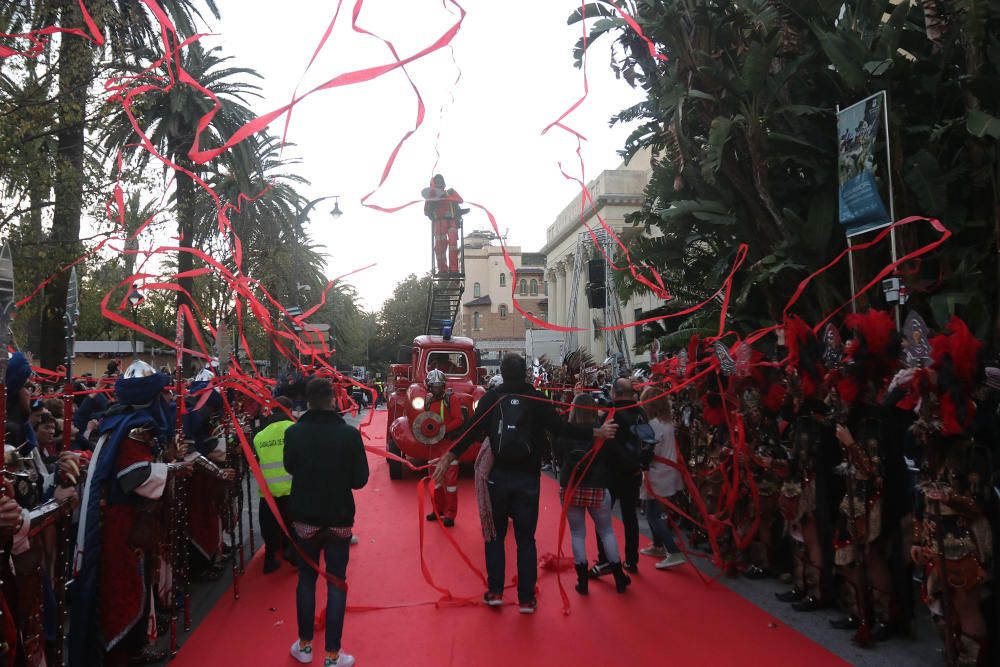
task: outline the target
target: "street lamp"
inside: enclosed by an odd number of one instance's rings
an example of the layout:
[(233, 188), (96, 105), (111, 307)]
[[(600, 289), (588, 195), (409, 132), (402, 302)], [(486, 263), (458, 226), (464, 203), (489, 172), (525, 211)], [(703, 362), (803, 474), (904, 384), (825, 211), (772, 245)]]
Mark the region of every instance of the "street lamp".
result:
[(297, 219), (297, 224), (302, 227), (308, 219), (309, 214), (313, 207), (317, 205), (319, 202), (333, 198), (335, 199), (335, 207), (330, 211), (330, 215), (334, 218), (339, 218), (343, 213), (339, 206), (339, 195), (328, 195), (309, 201), (303, 209), (299, 213)]
[[(128, 301), (132, 308), (133, 320), (137, 320), (137, 307), (144, 299), (144, 298), (137, 286), (133, 286), (133, 290), (128, 297)], [(133, 358), (136, 358), (136, 328), (131, 328), (131, 345)]]

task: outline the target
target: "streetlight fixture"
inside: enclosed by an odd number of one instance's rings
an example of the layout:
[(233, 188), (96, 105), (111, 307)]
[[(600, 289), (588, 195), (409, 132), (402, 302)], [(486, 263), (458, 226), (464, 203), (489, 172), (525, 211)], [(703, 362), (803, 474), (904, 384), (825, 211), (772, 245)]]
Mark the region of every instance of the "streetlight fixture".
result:
[[(135, 284), (132, 291), (127, 298), (132, 308), (133, 319), (137, 320), (137, 311), (138, 305), (145, 299)], [(131, 328), (131, 345), (133, 358), (137, 357), (136, 346), (136, 332), (135, 328)]]
[(307, 222), (309, 214), (313, 207), (322, 201), (327, 200), (331, 198), (335, 199), (335, 207), (330, 211), (330, 215), (334, 218), (339, 218), (343, 213), (339, 206), (339, 195), (328, 195), (309, 201), (298, 214), (297, 219), (297, 224), (302, 227)]
[(339, 196), (333, 196), (335, 199), (335, 204), (333, 209), (331, 210), (330, 215), (336, 219), (340, 217), (343, 213), (339, 207)]

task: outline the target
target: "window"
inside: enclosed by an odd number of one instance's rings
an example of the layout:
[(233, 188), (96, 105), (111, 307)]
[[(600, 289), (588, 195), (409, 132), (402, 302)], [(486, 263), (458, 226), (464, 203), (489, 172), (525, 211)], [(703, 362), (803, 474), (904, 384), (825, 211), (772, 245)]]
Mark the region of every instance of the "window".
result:
[(475, 282), (473, 288), (473, 294), (474, 298), (478, 298), (481, 297), (481, 286), (479, 282)]
[(473, 329), (477, 331), (481, 329), (481, 312), (474, 312), (473, 317)]
[(502, 320), (506, 318), (508, 313), (507, 306), (505, 305), (500, 305), (498, 309), (499, 316)]
[(441, 370), (447, 375), (467, 375), (469, 366), (466, 354), (462, 352), (432, 351), (428, 353), (426, 369), (428, 372), (432, 370)]
[(531, 311), (527, 311), (527, 316), (524, 321), (525, 321), (525, 325), (526, 329), (533, 329), (534, 327), (533, 322), (529, 319), (535, 315)]
[(506, 286), (506, 277), (504, 273), (500, 273), (499, 278), (499, 285), (502, 287)]
[(528, 291), (528, 287), (526, 279), (521, 279), (519, 284), (520, 294), (521, 296), (527, 295)]
[(538, 296), (538, 281), (533, 278), (530, 282), (530, 296)]

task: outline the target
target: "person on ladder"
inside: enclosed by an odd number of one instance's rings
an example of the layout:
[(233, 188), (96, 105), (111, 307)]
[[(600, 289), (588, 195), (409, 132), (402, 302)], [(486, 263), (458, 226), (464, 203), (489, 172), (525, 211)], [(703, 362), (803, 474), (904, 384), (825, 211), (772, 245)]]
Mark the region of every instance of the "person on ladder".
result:
[(470, 210), (460, 207), (463, 198), (453, 189), (446, 188), (445, 181), (442, 175), (438, 174), (431, 179), (430, 186), (422, 190), (422, 195), (425, 200), (424, 213), (431, 220), (434, 243), (436, 274), (459, 274), (458, 251), (458, 233), (461, 217)]
[[(447, 435), (460, 429), (464, 422), (464, 416), (458, 401), (453, 400), (451, 391), (446, 389), (446, 378), (444, 372), (435, 369), (428, 373), (425, 383), (429, 391), (425, 401), (425, 410), (441, 416), (444, 437), (440, 444), (448, 445)], [(457, 496), (458, 486), (459, 465), (457, 459), (452, 461), (445, 475), (444, 484), (435, 487), (434, 498), (434, 510), (425, 517), (429, 521), (435, 521), (440, 517), (444, 525), (448, 527), (454, 526), (458, 502)]]

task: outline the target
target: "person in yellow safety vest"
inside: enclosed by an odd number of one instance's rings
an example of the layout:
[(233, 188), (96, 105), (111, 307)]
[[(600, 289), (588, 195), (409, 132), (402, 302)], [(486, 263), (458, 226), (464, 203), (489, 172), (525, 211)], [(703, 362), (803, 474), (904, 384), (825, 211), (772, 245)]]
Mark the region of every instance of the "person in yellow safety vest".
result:
[[(276, 399), (280, 407), (274, 408), (268, 423), (254, 438), (253, 443), (267, 487), (274, 499), (285, 525), (289, 525), (287, 505), (292, 483), (292, 477), (285, 469), (283, 463), (285, 439), (285, 432), (294, 422), (290, 416), (293, 404), (289, 398), (283, 396)], [(286, 560), (294, 564), (294, 558), (288, 543), (268, 505), (262, 488), (259, 506), (260, 527), (265, 546), (264, 573), (268, 574), (279, 568), (278, 554), (283, 552)]]
[[(425, 400), (425, 410), (439, 414), (443, 420), (446, 436), (460, 429), (464, 422), (464, 416), (458, 401), (453, 399), (450, 391), (446, 391), (446, 378), (442, 371), (436, 369), (428, 372), (425, 383), (430, 393)], [(457, 458), (452, 463), (445, 475), (444, 484), (435, 487), (434, 500), (434, 510), (425, 518), (429, 521), (436, 521), (440, 515), (443, 525), (450, 527), (454, 525), (458, 503), (457, 498), (459, 467)]]

